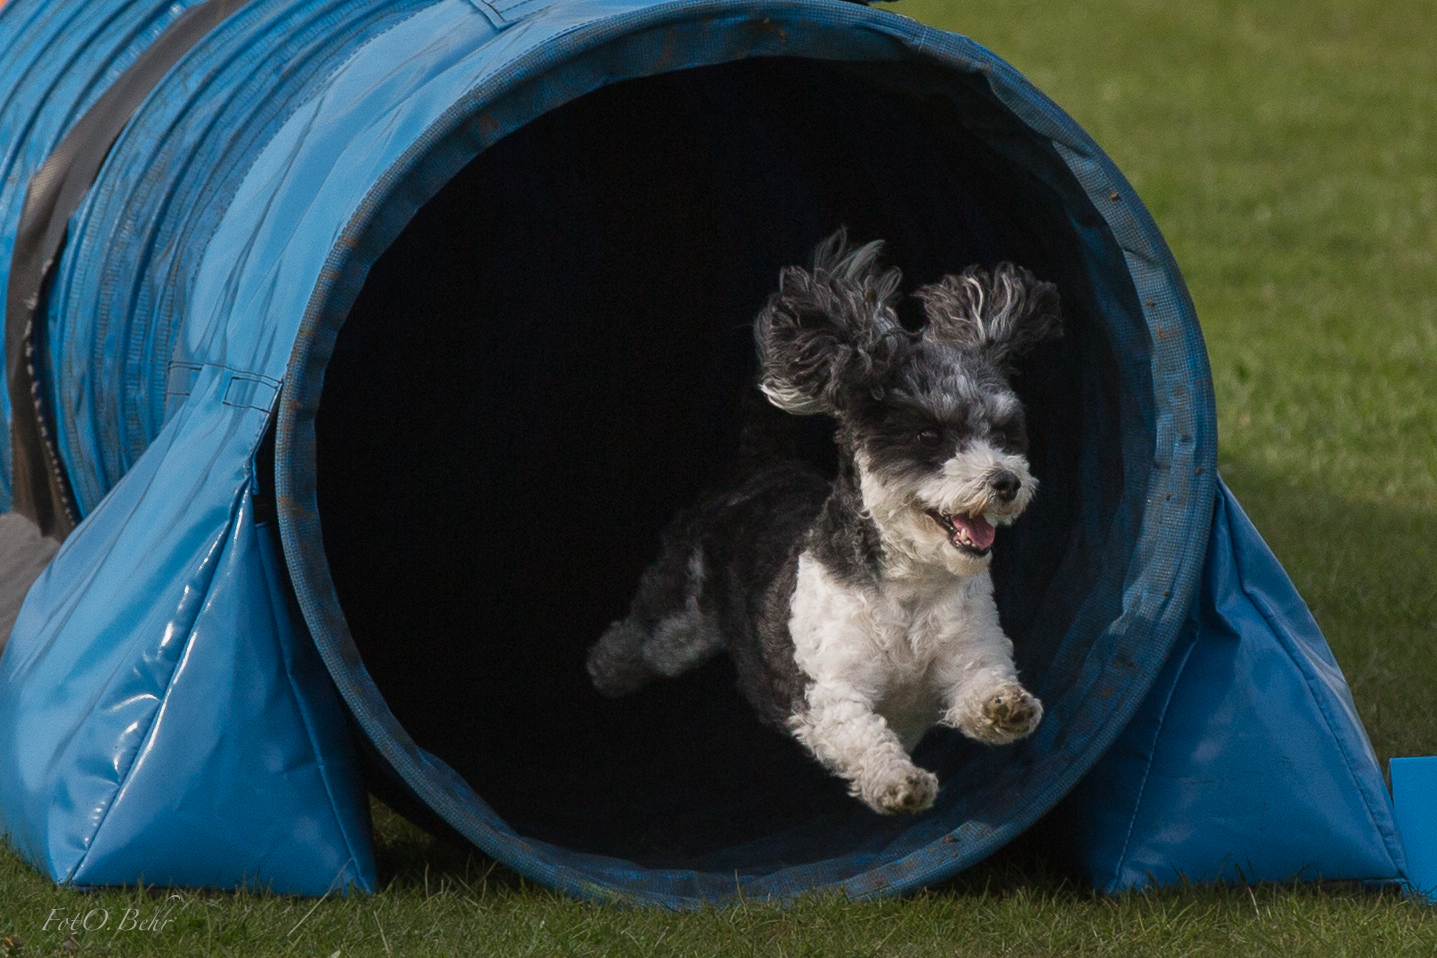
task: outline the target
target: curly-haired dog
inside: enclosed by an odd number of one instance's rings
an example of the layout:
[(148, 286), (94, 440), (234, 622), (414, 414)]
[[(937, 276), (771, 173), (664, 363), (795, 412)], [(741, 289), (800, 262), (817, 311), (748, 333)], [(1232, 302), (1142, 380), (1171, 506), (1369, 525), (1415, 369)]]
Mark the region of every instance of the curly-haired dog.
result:
[(632, 692), (654, 677), (680, 675), (726, 647), (736, 666), (741, 691), (764, 720), (789, 732), (869, 806), (881, 813), (922, 812), (938, 795), (936, 775), (913, 764), (908, 753), (934, 724), (948, 725), (981, 742), (998, 746), (1029, 735), (1041, 721), (1042, 705), (1018, 682), (1011, 640), (1001, 631), (988, 568), (997, 525), (1009, 524), (1027, 507), (1039, 486), (1027, 463), (1024, 411), (1008, 380), (1009, 360), (1035, 343), (1061, 334), (1057, 289), (1009, 263), (988, 272), (976, 266), (916, 291), (928, 318), (921, 334), (906, 332), (893, 310), (901, 272), (879, 267), (880, 241), (851, 249), (842, 230), (817, 248), (812, 269), (783, 269), (779, 289), (754, 322), (765, 396), (778, 408), (800, 415), (824, 413), (836, 418), (841, 469), (832, 482), (797, 461), (777, 459), (755, 466), (738, 486), (710, 493), (670, 524), (658, 559), (643, 575), (627, 618), (612, 625), (589, 652), (587, 668), (597, 690), (613, 697)]

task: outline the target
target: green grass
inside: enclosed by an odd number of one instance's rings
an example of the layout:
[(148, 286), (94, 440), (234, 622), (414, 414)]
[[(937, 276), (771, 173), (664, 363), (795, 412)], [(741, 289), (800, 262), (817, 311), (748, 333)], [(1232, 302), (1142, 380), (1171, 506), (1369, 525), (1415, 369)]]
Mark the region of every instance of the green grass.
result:
[[(424, 836), (391, 815), (380, 813), (386, 889), (379, 896), (317, 901), (250, 894), (117, 890), (86, 894), (55, 889), (8, 856), (0, 860), (0, 917), (21, 935), (21, 948), (0, 955), (192, 956), (197, 955), (416, 956), (447, 955), (822, 956), (1051, 956), (1055, 958), (1236, 955), (1313, 956), (1431, 955), (1437, 952), (1437, 913), (1391, 894), (1374, 894), (1353, 886), (1190, 887), (1108, 898), (1011, 859), (981, 866), (951, 884), (905, 900), (855, 903), (832, 896), (810, 898), (787, 910), (754, 903), (681, 915), (655, 909), (620, 909), (569, 900), (523, 881), (489, 861)], [(73, 935), (42, 925), (55, 908), (59, 916), (87, 915), (98, 930), (104, 909), (110, 916), (107, 929)], [(157, 933), (117, 929), (125, 914), (172, 919)]]
[[(1218, 399), (1222, 472), (1311, 605), (1350, 680), (1357, 705), (1381, 757), (1437, 753), (1437, 324), (1437, 3), (1406, 0), (1199, 2), (1060, 0), (901, 0), (897, 11), (970, 35), (1004, 56), (1073, 115), (1112, 156), (1152, 211), (1184, 270), (1208, 339)], [(385, 891), (376, 897), (315, 902), (248, 894), (108, 892), (88, 896), (55, 888), (0, 851), (0, 935), (20, 934), (23, 955), (427, 955), (431, 954), (836, 955), (1437, 955), (1437, 911), (1353, 887), (1182, 888), (1105, 900), (1046, 871), (1030, 850), (1016, 852), (916, 898), (872, 904), (815, 898), (786, 911), (754, 904), (681, 916), (656, 911), (612, 909), (564, 900), (381, 812), (378, 826)], [(113, 915), (108, 931), (67, 936), (42, 925), (56, 907), (64, 914), (104, 907)], [(127, 907), (148, 918), (166, 906), (175, 920), (160, 934), (113, 931)]]

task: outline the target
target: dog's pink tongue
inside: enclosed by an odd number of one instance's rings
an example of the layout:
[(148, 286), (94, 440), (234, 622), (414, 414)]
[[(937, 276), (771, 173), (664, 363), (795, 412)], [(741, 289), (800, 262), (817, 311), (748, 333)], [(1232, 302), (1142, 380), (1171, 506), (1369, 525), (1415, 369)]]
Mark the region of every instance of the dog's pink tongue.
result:
[(980, 550), (985, 550), (990, 548), (995, 538), (995, 529), (982, 515), (968, 516), (955, 514), (948, 517), (956, 529), (961, 528), (966, 532), (969, 540), (973, 546)]

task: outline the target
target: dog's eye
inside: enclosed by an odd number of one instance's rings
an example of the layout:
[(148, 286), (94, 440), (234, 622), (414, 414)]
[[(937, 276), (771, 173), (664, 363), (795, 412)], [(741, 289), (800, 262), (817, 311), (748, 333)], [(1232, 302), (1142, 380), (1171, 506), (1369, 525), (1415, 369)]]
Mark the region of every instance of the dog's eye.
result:
[(942, 437), (940, 431), (932, 427), (924, 429), (917, 434), (917, 439), (919, 443), (927, 447), (935, 447), (940, 444)]

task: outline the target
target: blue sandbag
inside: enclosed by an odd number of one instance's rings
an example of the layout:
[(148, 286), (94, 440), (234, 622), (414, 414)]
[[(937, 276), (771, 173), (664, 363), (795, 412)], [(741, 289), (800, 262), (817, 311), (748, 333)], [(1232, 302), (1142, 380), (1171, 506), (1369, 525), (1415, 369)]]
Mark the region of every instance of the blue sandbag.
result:
[[(943, 880), (995, 851), (1047, 812), (1097, 763), (1143, 705), (1191, 618), (1212, 527), (1216, 444), (1210, 375), (1197, 319), (1170, 252), (1125, 178), (1082, 130), (1007, 64), (969, 40), (838, 0), (540, 0), (519, 4), (465, 0), (251, 0), (208, 34), (165, 73), (120, 134), (69, 226), (36, 333), (38, 391), (81, 522), (27, 598), (0, 664), (0, 825), (23, 855), (59, 882), (261, 885), (313, 894), (374, 883), (362, 789), (451, 828), (524, 875), (579, 896), (683, 906), (833, 889), (857, 896), (894, 894)], [(977, 261), (1018, 260), (1063, 290), (1066, 338), (1026, 358), (1018, 376), (1043, 495), (995, 544), (995, 592), (1024, 677), (1046, 702), (1047, 719), (1029, 741), (993, 750), (936, 729), (916, 756), (945, 780), (934, 810), (918, 817), (877, 817), (744, 707), (722, 660), (629, 703), (607, 702), (587, 685), (584, 649), (622, 610), (668, 519), (733, 459), (755, 361), (747, 327), (778, 274), (842, 222), (858, 237), (883, 236), (914, 284)], [(0, 10), (0, 264), (7, 261), (26, 183), (100, 90), (188, 5), (150, 0), (12, 0)], [(820, 426), (804, 446), (819, 468), (832, 453)], [(223, 832), (224, 855), (197, 850)]]
[(1058, 825), (1079, 848), (1083, 866), (1100, 888), (1112, 892), (1177, 882), (1335, 880), (1395, 883), (1406, 873), (1404, 851), (1395, 826), (1391, 799), (1345, 681), (1318, 627), (1283, 570), (1226, 487), (1221, 485), (1202, 589), (1171, 658), (1138, 715), (1056, 814)]
[(1437, 756), (1393, 758), (1389, 764), (1391, 778), (1395, 817), (1407, 859), (1408, 892), (1428, 904), (1437, 904), (1437, 817), (1432, 813), (1437, 804)]
[[(342, 707), (322, 663), (290, 608), (273, 524), (255, 524), (252, 491), (245, 489), (220, 541), (189, 539), (190, 555), (127, 551), (137, 528), (186, 529), (197, 517), (155, 497), (126, 505), (117, 495), (114, 514), (129, 520), (115, 527), (92, 522), (90, 536), (107, 536), (112, 573), (129, 569), (135, 583), (160, 587), (150, 570), (157, 564), (187, 565), (197, 573), (169, 608), (152, 600), (162, 590), (75, 590), (86, 557), (64, 549), (33, 588), (17, 627), (20, 635), (48, 635), (48, 644), (10, 649), (0, 664), (0, 724), (7, 767), (0, 788), (8, 840), (51, 877), (80, 886), (128, 884), (264, 888), (283, 894), (376, 889), (367, 802)], [(98, 643), (90, 637), (111, 623), (122, 623), (127, 641)], [(136, 479), (164, 481), (141, 465)], [(150, 537), (148, 549), (164, 547)]]

